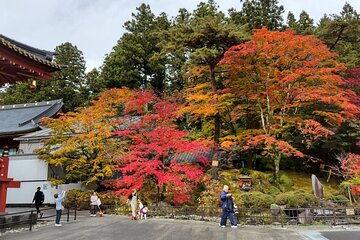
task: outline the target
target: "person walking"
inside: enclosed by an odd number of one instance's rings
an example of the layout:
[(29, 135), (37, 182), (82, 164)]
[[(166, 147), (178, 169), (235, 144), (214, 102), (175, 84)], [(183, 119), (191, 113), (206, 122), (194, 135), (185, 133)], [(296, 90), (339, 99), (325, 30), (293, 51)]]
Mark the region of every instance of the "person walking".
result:
[(137, 204), (138, 199), (137, 190), (135, 189), (133, 189), (131, 194), (128, 197), (128, 203), (131, 207), (132, 213), (132, 220), (136, 220), (136, 216)]
[(59, 195), (58, 193), (54, 194), (55, 201), (56, 207), (56, 215), (55, 226), (63, 226), (60, 223), (61, 216), (62, 214), (62, 210), (65, 208), (62, 205), (62, 203), (65, 197), (65, 191), (61, 191), (63, 192)]
[(40, 214), (40, 218), (42, 218), (43, 214), (42, 212), (41, 214), (40, 208), (42, 205), (44, 201), (44, 193), (42, 192), (40, 187), (37, 187), (37, 190), (34, 195), (32, 203), (33, 202), (35, 202), (35, 206), (36, 208), (37, 214)]
[(90, 198), (90, 216), (96, 216), (96, 214), (98, 207), (98, 203), (99, 199), (96, 193), (97, 192), (93, 192), (93, 193)]
[(237, 228), (237, 224), (236, 220), (234, 216), (234, 204), (231, 193), (229, 193), (229, 187), (226, 185), (224, 185), (223, 190), (220, 196), (221, 204), (221, 205), (223, 212), (220, 222), (220, 226), (224, 228), (226, 225), (227, 218), (229, 218), (231, 225), (232, 228)]

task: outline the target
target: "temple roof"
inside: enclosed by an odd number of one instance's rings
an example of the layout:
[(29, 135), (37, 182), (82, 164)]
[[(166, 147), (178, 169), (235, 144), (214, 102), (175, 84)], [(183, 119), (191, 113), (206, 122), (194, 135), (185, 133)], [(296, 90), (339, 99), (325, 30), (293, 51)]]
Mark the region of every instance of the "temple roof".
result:
[(19, 136), (21, 137), (14, 138), (15, 141), (25, 141), (36, 140), (47, 139), (51, 137), (51, 133), (52, 129), (49, 128), (46, 128), (33, 132), (23, 135)]
[(0, 34), (0, 37), (2, 44), (6, 44), (7, 46), (15, 48), (16, 50), (25, 55), (31, 56), (29, 55), (31, 55), (35, 56), (37, 61), (43, 62), (46, 64), (48, 64), (56, 66), (56, 64), (51, 62), (53, 61), (54, 52), (43, 50), (24, 44)]
[(49, 51), (38, 49), (16, 41), (0, 34), (0, 84), (8, 83), (14, 83), (18, 81), (26, 80), (30, 78), (41, 79), (45, 79), (49, 80), (52, 76), (51, 72), (57, 71), (61, 69), (60, 65), (53, 62), (52, 61), (54, 53)]
[(11, 135), (17, 135), (23, 133), (27, 133), (38, 130), (40, 128), (39, 121), (44, 117), (52, 117), (56, 115), (61, 109), (63, 105), (62, 99), (44, 102), (21, 104), (16, 104), (12, 105), (0, 106), (0, 136)]
[[(198, 161), (199, 160), (197, 156), (193, 153), (189, 152), (181, 152), (183, 153), (176, 154), (170, 159), (179, 162), (183, 162), (194, 163)], [(197, 153), (198, 155), (206, 158), (210, 163), (214, 156), (214, 149), (209, 150), (211, 151), (206, 151), (202, 150)]]

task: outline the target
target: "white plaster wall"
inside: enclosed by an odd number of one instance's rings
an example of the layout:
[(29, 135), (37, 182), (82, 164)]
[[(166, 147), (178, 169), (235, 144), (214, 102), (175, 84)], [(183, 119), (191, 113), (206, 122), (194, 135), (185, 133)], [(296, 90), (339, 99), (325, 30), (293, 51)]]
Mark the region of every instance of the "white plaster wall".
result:
[(19, 146), (19, 150), (23, 150), (22, 151), (21, 153), (26, 154), (31, 154), (33, 153), (35, 149), (40, 148), (42, 145), (42, 143), (38, 141), (23, 141), (21, 142), (20, 142)]
[(7, 192), (7, 198), (6, 203), (9, 204), (24, 204), (31, 203), (33, 199), (35, 193), (37, 189), (37, 187), (41, 187), (41, 189), (44, 193), (45, 197), (45, 203), (53, 203), (53, 197), (50, 197), (52, 192), (50, 182), (46, 181), (41, 181), (43, 182), (21, 182), (20, 188), (9, 188)]
[(10, 156), (9, 160), (9, 164), (8, 177), (14, 178), (14, 180), (37, 181), (41, 180), (42, 181), (47, 181), (48, 171), (48, 163), (42, 160), (37, 159), (37, 155), (33, 154), (23, 154), (17, 155)]
[(48, 174), (49, 168), (47, 162), (37, 158), (37, 154), (32, 153), (34, 149), (38, 148), (42, 145), (40, 141), (21, 141), (18, 149), (22, 149), (21, 154), (9, 156), (9, 166), (8, 177), (21, 182), (20, 188), (8, 188), (6, 202), (8, 204), (31, 204), (34, 194), (39, 186), (44, 193), (45, 197), (45, 204), (54, 203), (54, 194), (63, 192), (61, 190), (78, 189), (82, 189), (82, 183), (63, 184), (56, 187), (51, 185), (51, 183), (48, 179)]
[(41, 182), (21, 182), (21, 187), (17, 189), (15, 188), (9, 188), (7, 192), (7, 196), (6, 203), (9, 204), (28, 204), (32, 202), (34, 195), (37, 190), (37, 187), (41, 187), (41, 189), (45, 196), (44, 204), (55, 204), (54, 197), (53, 197), (55, 193), (60, 193), (64, 190), (75, 189), (83, 189), (82, 183), (76, 183), (59, 185), (58, 187), (52, 186), (50, 181), (43, 181)]

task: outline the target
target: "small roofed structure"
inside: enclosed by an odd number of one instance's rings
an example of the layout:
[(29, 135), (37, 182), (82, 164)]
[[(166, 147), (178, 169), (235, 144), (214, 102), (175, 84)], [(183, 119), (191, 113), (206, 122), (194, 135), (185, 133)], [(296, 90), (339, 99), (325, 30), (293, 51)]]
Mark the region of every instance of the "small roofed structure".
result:
[(252, 184), (251, 177), (249, 176), (244, 175), (239, 178), (239, 182), (241, 190), (247, 191), (246, 192), (251, 190)]
[(16, 41), (5, 36), (0, 34), (0, 87), (6, 83), (14, 84), (18, 81), (24, 81), (30, 79), (39, 79), (50, 80), (52, 77), (52, 73), (61, 69), (60, 65), (52, 62), (54, 53), (49, 51), (38, 49)]

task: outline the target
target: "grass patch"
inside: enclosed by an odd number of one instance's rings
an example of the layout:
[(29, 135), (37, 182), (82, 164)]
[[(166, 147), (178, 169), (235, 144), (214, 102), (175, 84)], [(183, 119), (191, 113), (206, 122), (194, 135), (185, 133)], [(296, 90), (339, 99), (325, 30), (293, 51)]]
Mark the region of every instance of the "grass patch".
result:
[[(280, 174), (285, 174), (291, 179), (293, 184), (292, 187), (293, 190), (302, 190), (308, 192), (312, 192), (312, 187), (311, 174), (303, 172), (289, 171), (280, 171)], [(339, 190), (339, 185), (340, 183), (333, 178), (331, 178), (329, 182), (326, 182), (326, 179), (317, 177), (322, 184), (324, 188), (325, 198), (332, 198), (333, 195), (338, 195), (340, 191)]]

